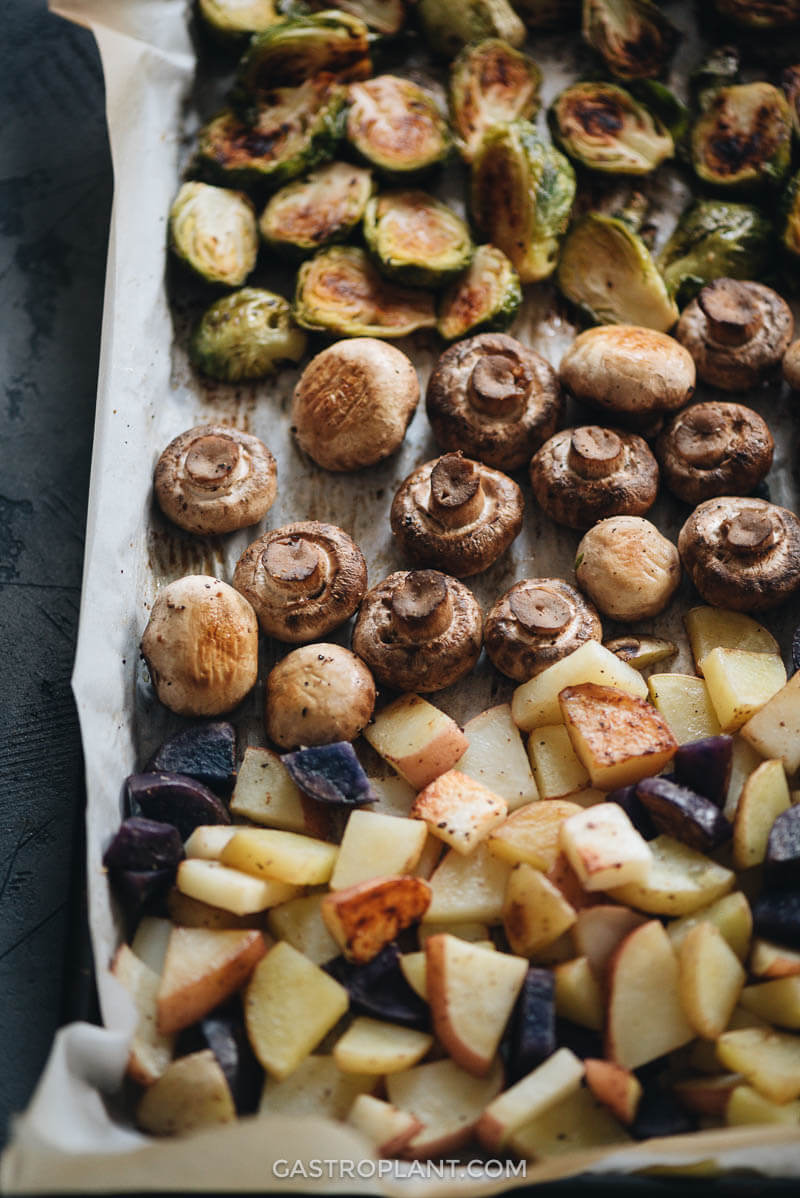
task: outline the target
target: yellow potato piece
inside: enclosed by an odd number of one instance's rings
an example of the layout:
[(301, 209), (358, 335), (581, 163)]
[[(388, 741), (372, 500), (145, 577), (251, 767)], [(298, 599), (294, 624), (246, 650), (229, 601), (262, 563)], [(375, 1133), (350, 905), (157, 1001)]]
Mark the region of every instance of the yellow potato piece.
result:
[(766, 1028), (756, 1027), (727, 1031), (719, 1037), (716, 1047), (718, 1060), (727, 1069), (741, 1073), (762, 1096), (776, 1103), (789, 1102), (800, 1097), (800, 1037)]
[(512, 698), (512, 713), (515, 723), (524, 731), (561, 722), (562, 716), (557, 696), (565, 687), (582, 683), (595, 683), (599, 685), (613, 686), (632, 695), (646, 698), (647, 686), (639, 672), (621, 660), (597, 641), (589, 640), (571, 653), (516, 689)]
[(776, 817), (791, 806), (790, 794), (783, 765), (780, 760), (770, 760), (762, 763), (745, 782), (737, 807), (734, 822), (733, 849), (733, 861), (737, 868), (745, 869), (761, 864), (765, 858), (769, 835)]
[(674, 673), (651, 674), (647, 685), (652, 702), (665, 719), (678, 743), (683, 744), (720, 734), (721, 728), (704, 680), (687, 675)]
[(677, 750), (678, 744), (664, 718), (645, 700), (628, 694), (616, 688), (587, 683), (565, 688), (559, 695), (559, 703), (570, 739), (576, 754), (588, 772), (593, 786), (606, 790), (616, 789), (657, 773), (667, 765)]
[(780, 654), (780, 647), (768, 630), (751, 617), (743, 613), (705, 606), (692, 608), (685, 616), (684, 620), (698, 673), (704, 674), (703, 663), (708, 653), (719, 647), (762, 653)]
[(609, 897), (650, 914), (677, 916), (691, 914), (731, 891), (736, 879), (734, 872), (722, 866), (671, 837), (662, 835), (647, 843), (652, 859), (646, 878), (641, 882), (634, 882), (608, 889)]
[(564, 798), (587, 787), (589, 775), (585, 767), (576, 755), (566, 728), (562, 723), (536, 729), (531, 733), (528, 743), (528, 752), (541, 799), (555, 799)]
[(708, 653), (703, 661), (703, 671), (710, 698), (723, 732), (729, 733), (738, 730), (782, 688), (786, 681), (786, 671), (782, 660), (778, 655), (748, 652), (740, 649), (717, 648)]
[(506, 821), (491, 833), (488, 842), (489, 849), (492, 854), (512, 864), (526, 862), (544, 871), (551, 869), (555, 864), (560, 852), (560, 828), (565, 819), (581, 810), (580, 805), (566, 800), (543, 800), (518, 809)]
[(577, 914), (558, 888), (534, 867), (522, 862), (514, 868), (509, 878), (503, 908), (503, 926), (513, 952), (529, 957), (549, 947), (574, 924)]
[(339, 1068), (345, 1072), (379, 1075), (402, 1071), (414, 1066), (424, 1057), (433, 1045), (433, 1037), (421, 1031), (359, 1015), (333, 1047), (333, 1056)]
[(714, 1040), (726, 1029), (747, 977), (736, 955), (713, 924), (702, 921), (690, 930), (681, 943), (678, 955), (680, 971), (680, 996), (685, 1013), (697, 1034), (705, 1039)]

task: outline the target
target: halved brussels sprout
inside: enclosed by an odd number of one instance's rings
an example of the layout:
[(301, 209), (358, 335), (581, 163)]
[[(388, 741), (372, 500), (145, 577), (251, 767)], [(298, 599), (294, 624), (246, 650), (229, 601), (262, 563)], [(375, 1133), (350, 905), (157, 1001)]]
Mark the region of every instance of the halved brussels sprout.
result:
[(692, 162), (697, 175), (703, 182), (735, 192), (753, 191), (768, 184), (780, 184), (790, 169), (791, 127), (789, 108), (785, 97), (779, 89), (766, 82), (754, 82), (720, 89), (711, 99), (706, 110), (695, 123), (691, 135)]
[(679, 38), (679, 33), (652, 0), (583, 0), (583, 16), (582, 29), (584, 40), (602, 56), (611, 74), (620, 79), (652, 78), (662, 74)]
[(678, 318), (678, 309), (667, 293), (665, 285), (643, 241), (623, 220), (598, 213), (590, 213), (574, 225), (564, 242), (558, 267), (557, 281), (562, 293), (582, 310), (593, 322), (601, 324), (632, 324), (666, 332)]
[(360, 222), (373, 188), (372, 176), (369, 170), (348, 163), (334, 162), (321, 167), (307, 176), (280, 189), (268, 202), (259, 220), (259, 231), (267, 244), (292, 256), (305, 256), (326, 245), (345, 239)]
[(776, 29), (787, 28), (800, 21), (800, 0), (715, 0), (715, 6), (718, 12), (743, 28), (756, 29)]
[(630, 84), (630, 92), (637, 101), (645, 106), (654, 117), (661, 122), (671, 136), (675, 149), (676, 156), (682, 156), (688, 153), (687, 144), (691, 118), (690, 109), (669, 88), (657, 80), (646, 79), (634, 81)]
[(782, 198), (779, 219), (779, 234), (782, 248), (788, 252), (795, 261), (795, 267), (800, 259), (800, 170), (792, 177)]
[[(338, 8), (360, 19), (372, 30), (379, 34), (390, 36), (398, 33), (405, 25), (407, 14), (404, 0), (340, 0)], [(327, 7), (324, 0), (315, 0), (311, 7), (315, 9), (323, 9)]]
[(174, 253), (205, 281), (230, 287), (239, 287), (255, 267), (258, 251), (258, 236), (253, 203), (242, 193), (213, 186), (200, 182), (189, 182), (182, 185), (171, 207), (169, 217), (170, 244)]
[(367, 78), (372, 70), (369, 49), (369, 31), (361, 19), (339, 10), (327, 10), (322, 12), (293, 18), (253, 37), (237, 71), (236, 93), (240, 103), (247, 106), (253, 99), (260, 104), (262, 95), (272, 93), (277, 87), (298, 86), (321, 72), (349, 79)]
[(198, 13), (204, 25), (216, 37), (225, 42), (233, 42), (240, 41), (250, 35), (264, 31), (285, 19), (277, 11), (275, 0), (198, 0)]
[(432, 51), (445, 57), (452, 58), (465, 46), (473, 42), (493, 37), (501, 38), (512, 46), (518, 47), (522, 45), (526, 36), (525, 26), (507, 0), (421, 0), (417, 0), (416, 6), (425, 39)]
[(226, 382), (261, 379), (276, 372), (279, 363), (287, 361), (298, 362), (303, 356), (307, 339), (306, 334), (293, 323), (290, 304), (285, 299), (266, 290), (255, 288), (243, 288), (217, 301), (204, 313), (194, 331), (189, 346), (189, 357), (194, 366), (205, 375)]
[(364, 216), (364, 235), (366, 243), (382, 273), (402, 283), (413, 286), (437, 287), (447, 282), (469, 264), (474, 248), (467, 225), (454, 211), (438, 200), (422, 191), (406, 190), (380, 194), (369, 199)]
[(581, 8), (581, 0), (517, 0), (514, 6), (516, 11), (529, 29), (558, 29), (577, 26), (580, 20)]
[(519, 277), (511, 262), (503, 252), (491, 245), (482, 245), (476, 249), (469, 267), (445, 292), (441, 300), (437, 325), (440, 335), (447, 340), (453, 340), (481, 332), (503, 331), (509, 327), (517, 315), (522, 302), (522, 290)]
[(785, 69), (782, 76), (782, 88), (787, 99), (790, 111), (790, 115), (794, 132), (796, 138), (800, 139), (800, 64)]
[(401, 337), (421, 328), (435, 327), (436, 321), (433, 294), (424, 291), (402, 288), (382, 278), (363, 249), (339, 245), (322, 251), (301, 266), (297, 279), (294, 312), (296, 321), (305, 328), (330, 332), (340, 336), (370, 336), (387, 339)]
[(349, 87), (349, 106), (346, 125), (346, 137), (361, 157), (388, 177), (399, 179), (418, 175), (443, 161), (451, 151), (451, 141), (447, 123), (440, 111), (435, 98), (431, 93), (409, 80), (390, 75), (381, 75), (367, 81), (353, 84)]
[(450, 106), (452, 123), (459, 137), (458, 145), (463, 158), (471, 162), (485, 132), (492, 127), (520, 118), (531, 118), (538, 110), (541, 73), (534, 61), (499, 38), (491, 38), (465, 48), (450, 67)]
[(738, 82), (741, 59), (739, 48), (732, 45), (724, 45), (711, 49), (700, 65), (690, 74), (690, 88), (693, 102), (698, 109), (704, 112), (718, 90)]
[(483, 139), (472, 166), (471, 207), (476, 225), (513, 263), (523, 283), (536, 282), (551, 275), (556, 265), (560, 239), (567, 227), (576, 189), (574, 170), (566, 157), (542, 139), (531, 123), (521, 120), (489, 131)]
[(563, 150), (571, 157), (590, 169), (618, 174), (641, 175), (650, 173), (674, 153), (673, 139), (663, 124), (625, 90), (617, 85), (599, 82), (577, 83), (566, 89), (555, 100), (550, 110), (551, 124), (554, 136)]
[(716, 200), (695, 200), (683, 213), (657, 261), (669, 293), (682, 308), (693, 299), (705, 284), (717, 278), (754, 279), (762, 277), (772, 255), (772, 230), (770, 221), (756, 208), (747, 204)]

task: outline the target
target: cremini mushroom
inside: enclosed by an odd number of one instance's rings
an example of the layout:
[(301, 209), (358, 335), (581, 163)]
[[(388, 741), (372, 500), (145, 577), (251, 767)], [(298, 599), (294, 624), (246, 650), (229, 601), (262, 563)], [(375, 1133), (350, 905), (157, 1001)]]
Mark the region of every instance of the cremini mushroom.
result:
[(444, 352), (434, 368), (428, 386), (426, 400), (427, 412), (437, 443), (446, 451), (460, 450), (498, 469), (512, 470), (522, 466), (555, 429), (564, 406), (556, 373), (543, 357), (505, 334), (483, 333), (458, 342)]
[(488, 655), (498, 670), (516, 681), (526, 681), (579, 647), (588, 640), (601, 640), (602, 627), (597, 613), (576, 589), (560, 578), (531, 578), (519, 581), (495, 602), (487, 615), (484, 632), (484, 645)]
[(774, 442), (768, 426), (759, 414), (744, 405), (721, 402), (706, 402), (691, 407), (678, 414), (659, 438), (655, 450), (665, 483), (676, 496), (692, 505), (715, 496), (748, 494), (769, 472), (773, 457)]
[(675, 336), (689, 351), (694, 359), (698, 376), (707, 383), (725, 390), (738, 391), (757, 386), (776, 373), (793, 334), (794, 323), (791, 309), (775, 291), (760, 283), (721, 278), (706, 285), (683, 312), (675, 330)]
[(252, 543), (241, 556), (234, 572), (233, 585), (252, 605), (264, 632), (280, 641), (297, 644), (319, 639), (346, 621), (357, 608), (367, 588), (367, 568), (363, 554), (350, 537), (338, 526), (312, 521), (289, 524), (269, 532)]
[(301, 746), (312, 746), (354, 739), (371, 718), (376, 696), (375, 684), (368, 668), (355, 654), (337, 644), (315, 643), (293, 650), (273, 668), (267, 678), (265, 715), (267, 736), (279, 747), (289, 749)]
[(735, 497), (720, 497), (700, 504), (685, 523), (679, 535), (678, 546), (684, 566), (698, 591), (709, 604), (739, 611), (759, 611), (776, 606), (800, 589), (800, 519), (789, 510), (759, 499)]
[(691, 354), (670, 336), (652, 329), (629, 325), (608, 325), (590, 329), (580, 334), (563, 357), (559, 372), (562, 385), (579, 401), (615, 414), (626, 422), (636, 419), (640, 433), (664, 412), (672, 412), (684, 406), (692, 396), (695, 388), (696, 372)]
[(796, 340), (787, 349), (783, 359), (783, 376), (787, 384), (795, 391), (800, 391), (800, 340)]
[(419, 383), (411, 360), (395, 347), (375, 338), (355, 338), (337, 342), (316, 355), (306, 367), (295, 389), (291, 410), (292, 429), (300, 446), (319, 466), (332, 471), (350, 471), (375, 464), (397, 450), (419, 402)]
[(246, 696), (256, 682), (258, 667), (258, 625), (254, 611), (246, 599), (225, 582), (211, 576), (190, 575), (170, 583), (159, 592), (152, 607), (149, 621), (142, 638), (141, 649), (158, 697), (169, 709), (183, 716), (212, 716), (229, 712)]
[(230, 532), (259, 522), (274, 502), (277, 491), (277, 467), (271, 451), (256, 437), (229, 426), (210, 424), (189, 429), (174, 439), (161, 454), (155, 469), (154, 484), (155, 494), (160, 508), (172, 522), (192, 533), (215, 534)]
[(659, 613), (667, 606), (680, 582), (681, 573), (679, 553), (674, 544), (662, 535), (652, 523), (638, 516), (617, 516), (601, 521), (585, 533), (578, 547), (576, 559), (576, 575), (578, 583), (602, 614), (619, 621), (635, 621), (649, 618)]
[(636, 434), (593, 426), (561, 430), (549, 439), (533, 457), (530, 464), (530, 476), (535, 497), (541, 508), (555, 521), (573, 528), (584, 529), (603, 518), (619, 514), (641, 515), (651, 507), (656, 497), (659, 475), (657, 463), (645, 441)]
[(472, 669), (480, 655), (483, 623), (481, 610), (471, 591), (457, 579), (433, 570), (395, 572), (368, 592), (363, 602), (355, 625), (352, 644), (355, 652), (366, 661), (379, 683), (392, 689), (425, 693), (440, 690), (461, 678)]
[(391, 527), (406, 556), (418, 565), (439, 567), (445, 572), (461, 578), (476, 574), (488, 568), (508, 547), (521, 530), (524, 504), (520, 487), (506, 475), (455, 452), (421, 465), (400, 485), (391, 508)]

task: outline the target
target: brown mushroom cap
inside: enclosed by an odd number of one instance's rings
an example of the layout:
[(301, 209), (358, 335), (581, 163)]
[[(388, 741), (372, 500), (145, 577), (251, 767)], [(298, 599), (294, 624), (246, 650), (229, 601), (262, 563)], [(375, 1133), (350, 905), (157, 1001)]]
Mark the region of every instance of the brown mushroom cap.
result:
[(473, 668), (480, 654), (483, 622), (481, 610), (471, 591), (457, 579), (433, 570), (395, 572), (368, 592), (362, 604), (353, 633), (353, 650), (366, 661), (380, 684), (393, 689), (426, 693), (442, 689), (461, 678)]
[(755, 411), (743, 405), (719, 402), (707, 402), (690, 407), (676, 416), (657, 442), (656, 453), (666, 485), (676, 495), (687, 503), (696, 504), (715, 496), (747, 494), (765, 477), (772, 463), (774, 442), (767, 424)]
[(319, 465), (331, 471), (349, 471), (375, 464), (397, 450), (419, 401), (419, 383), (411, 360), (396, 347), (374, 338), (355, 338), (338, 342), (319, 353), (309, 362), (296, 386), (291, 409), (292, 429), (301, 447)]
[(457, 342), (443, 353), (433, 370), (428, 386), (426, 400), (427, 412), (437, 443), (446, 451), (460, 450), (498, 469), (511, 470), (520, 467), (556, 428), (564, 404), (556, 373), (543, 357), (505, 334), (485, 333)]
[(700, 504), (685, 523), (679, 535), (678, 546), (684, 565), (698, 591), (709, 604), (740, 611), (766, 610), (777, 605), (800, 589), (800, 519), (789, 510), (759, 499), (735, 497), (720, 497)]
[(681, 570), (678, 549), (650, 522), (637, 516), (618, 516), (601, 521), (585, 533), (578, 547), (576, 559), (576, 575), (579, 586), (586, 592), (602, 614), (619, 621), (634, 621), (649, 618), (661, 612), (668, 604), (680, 582)]
[(792, 343), (787, 349), (783, 359), (783, 376), (787, 384), (795, 391), (800, 391), (800, 339)]
[(533, 457), (530, 464), (530, 475), (534, 494), (541, 508), (555, 521), (573, 528), (584, 529), (601, 519), (618, 514), (640, 515), (650, 509), (656, 497), (659, 476), (657, 463), (645, 441), (633, 433), (610, 430), (594, 425), (560, 431), (550, 438)]
[(190, 532), (200, 534), (218, 534), (236, 530), (259, 522), (272, 505), (277, 494), (277, 467), (271, 451), (257, 438), (230, 426), (210, 424), (192, 428), (175, 438), (162, 453), (156, 466), (154, 478), (155, 495), (162, 511), (174, 523)]
[(159, 700), (179, 715), (210, 716), (226, 713), (236, 706), (255, 685), (258, 668), (258, 626), (255, 614), (247, 600), (229, 585), (211, 576), (193, 575), (172, 582), (160, 591), (152, 607), (149, 621), (142, 638), (141, 649)]
[(293, 650), (273, 668), (267, 678), (265, 718), (267, 735), (279, 747), (289, 749), (299, 746), (312, 746), (354, 739), (371, 719), (376, 695), (375, 685), (369, 670), (355, 654), (336, 644), (316, 643)]
[(706, 285), (683, 312), (675, 330), (675, 336), (689, 351), (694, 359), (699, 377), (708, 383), (724, 390), (743, 390), (760, 384), (777, 370), (793, 334), (794, 322), (791, 309), (775, 291), (760, 283), (722, 278)]
[(520, 488), (506, 475), (455, 452), (421, 465), (400, 485), (391, 508), (391, 527), (405, 554), (416, 564), (441, 567), (444, 572), (461, 578), (476, 574), (488, 568), (508, 547), (521, 530), (524, 502)]
[(562, 384), (577, 400), (620, 414), (645, 418), (657, 413), (677, 410), (688, 402), (694, 392), (696, 373), (691, 354), (667, 334), (632, 325), (614, 325), (592, 328), (580, 334), (563, 357), (559, 371)]
[(532, 578), (519, 581), (494, 603), (487, 616), (484, 631), (484, 645), (494, 666), (508, 677), (521, 682), (530, 679), (555, 662), (566, 656), (590, 639), (601, 640), (602, 626), (597, 613), (578, 591), (560, 578)]
[(367, 589), (367, 568), (363, 554), (349, 536), (337, 526), (312, 521), (290, 524), (266, 533), (247, 548), (237, 564), (233, 578), (233, 586), (249, 600), (255, 610), (262, 630), (283, 642), (298, 644), (318, 639), (339, 626), (353, 614)]

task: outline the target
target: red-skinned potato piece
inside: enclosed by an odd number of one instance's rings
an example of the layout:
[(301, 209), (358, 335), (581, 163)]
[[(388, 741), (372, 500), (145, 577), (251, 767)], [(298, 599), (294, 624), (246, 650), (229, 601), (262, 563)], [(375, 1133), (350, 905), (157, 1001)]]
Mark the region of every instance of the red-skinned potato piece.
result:
[(378, 954), (382, 948), (396, 938), (400, 931), (421, 919), (430, 904), (431, 892), (429, 885), (421, 877), (401, 876), (373, 880), (355, 885), (325, 895), (321, 902), (320, 911), (328, 929), (347, 957), (357, 963), (366, 963)]
[(211, 930), (203, 928), (176, 928), (171, 933), (158, 994), (158, 1028), (165, 1034), (183, 1029), (198, 1021), (240, 988), (267, 950), (267, 943), (263, 934), (256, 930)]
[(584, 1064), (587, 1084), (597, 1099), (609, 1108), (623, 1124), (630, 1125), (634, 1121), (642, 1092), (642, 1086), (635, 1074), (614, 1062), (598, 1059), (586, 1058)]

